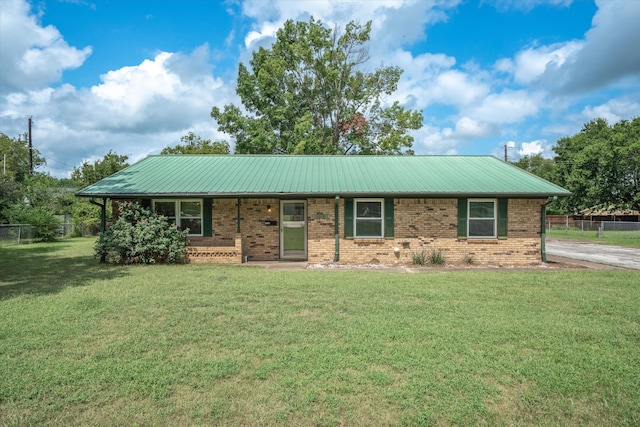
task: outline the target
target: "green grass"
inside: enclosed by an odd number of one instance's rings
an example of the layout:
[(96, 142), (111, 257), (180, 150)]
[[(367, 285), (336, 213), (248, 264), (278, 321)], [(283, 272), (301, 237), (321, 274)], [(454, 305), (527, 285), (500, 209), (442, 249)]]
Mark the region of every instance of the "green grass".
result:
[(418, 274), (354, 271), (301, 271), (273, 272), (247, 266), (223, 267), (204, 265), (156, 266), (103, 266), (91, 259), (93, 240), (80, 239), (47, 245), (37, 244), (0, 248), (0, 425), (358, 425), (640, 425), (640, 290), (637, 271), (432, 271)]
[(574, 239), (611, 245), (640, 248), (640, 231), (605, 231), (602, 237), (598, 237), (598, 231), (590, 230), (585, 230), (585, 231), (575, 228), (570, 228), (566, 229), (563, 227), (561, 228), (554, 228), (546, 231), (546, 236), (549, 237)]

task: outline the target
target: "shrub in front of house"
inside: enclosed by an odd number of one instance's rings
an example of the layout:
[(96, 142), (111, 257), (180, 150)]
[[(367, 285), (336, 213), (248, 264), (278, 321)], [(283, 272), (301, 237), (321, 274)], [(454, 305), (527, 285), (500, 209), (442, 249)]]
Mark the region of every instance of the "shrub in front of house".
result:
[(104, 254), (106, 262), (111, 263), (129, 264), (134, 263), (146, 264), (165, 263), (179, 263), (185, 261), (188, 230), (181, 230), (176, 225), (169, 222), (166, 217), (159, 215), (135, 202), (123, 202), (119, 204), (120, 214), (116, 222), (110, 225), (105, 232), (101, 233), (95, 247), (95, 255), (99, 258)]

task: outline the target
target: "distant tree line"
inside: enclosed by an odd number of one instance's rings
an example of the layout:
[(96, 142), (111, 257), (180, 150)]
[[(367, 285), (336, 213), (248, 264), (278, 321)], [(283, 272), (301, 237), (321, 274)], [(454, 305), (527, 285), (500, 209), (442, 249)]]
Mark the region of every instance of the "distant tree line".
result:
[(573, 213), (590, 207), (602, 205), (618, 209), (631, 209), (640, 211), (640, 117), (630, 121), (622, 120), (612, 125), (602, 118), (595, 119), (585, 124), (580, 132), (573, 136), (561, 138), (552, 149), (556, 155), (550, 159), (543, 158), (540, 154), (524, 157), (513, 163), (517, 166), (571, 191), (572, 195), (559, 201), (555, 209), (565, 213)]

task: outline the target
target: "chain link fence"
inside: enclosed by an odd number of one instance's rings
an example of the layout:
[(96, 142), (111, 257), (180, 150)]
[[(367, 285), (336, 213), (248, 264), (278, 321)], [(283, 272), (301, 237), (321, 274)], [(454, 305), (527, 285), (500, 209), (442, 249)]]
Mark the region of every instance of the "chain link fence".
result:
[(0, 224), (0, 245), (21, 244), (33, 242), (33, 226), (29, 224)]
[[(0, 224), (0, 246), (26, 244), (34, 242), (35, 227), (30, 224)], [(100, 225), (98, 221), (85, 221), (76, 223), (72, 221), (67, 217), (61, 216), (60, 228), (57, 237), (61, 239), (72, 237), (86, 237), (97, 236), (100, 231)]]
[(574, 234), (593, 233), (600, 237), (603, 237), (608, 234), (616, 234), (621, 233), (631, 237), (640, 237), (640, 222), (626, 221), (605, 221), (583, 220), (576, 220), (568, 218), (563, 221), (555, 220), (547, 221), (546, 227), (549, 231), (553, 230), (558, 231), (564, 230), (567, 234)]

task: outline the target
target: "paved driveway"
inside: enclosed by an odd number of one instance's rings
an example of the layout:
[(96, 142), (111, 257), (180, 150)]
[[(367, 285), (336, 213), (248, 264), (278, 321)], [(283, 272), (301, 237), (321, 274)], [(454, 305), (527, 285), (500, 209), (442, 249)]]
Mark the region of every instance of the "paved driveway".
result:
[(546, 239), (546, 245), (547, 255), (555, 256), (611, 265), (640, 270), (640, 249), (579, 242), (560, 239)]

